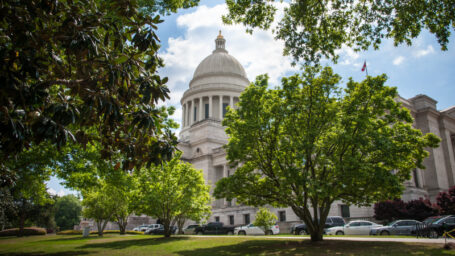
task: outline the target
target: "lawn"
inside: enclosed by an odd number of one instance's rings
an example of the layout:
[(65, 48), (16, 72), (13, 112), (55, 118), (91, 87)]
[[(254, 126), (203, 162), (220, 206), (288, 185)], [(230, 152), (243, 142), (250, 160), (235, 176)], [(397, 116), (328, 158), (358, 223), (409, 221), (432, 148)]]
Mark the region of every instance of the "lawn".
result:
[(53, 235), (16, 238), (12, 237), (6, 238), (0, 238), (0, 255), (61, 255), (65, 256), (86, 255), (168, 255), (197, 256), (228, 255), (232, 256), (241, 255), (385, 255), (389, 256), (398, 255), (455, 255), (455, 250), (449, 251), (442, 249), (442, 245), (388, 242), (327, 241), (313, 243), (309, 240), (293, 239), (267, 239), (259, 237), (174, 237), (167, 239), (160, 236), (138, 235), (129, 235), (123, 236), (111, 234), (103, 237), (91, 236), (87, 238), (83, 238), (79, 235), (63, 236)]

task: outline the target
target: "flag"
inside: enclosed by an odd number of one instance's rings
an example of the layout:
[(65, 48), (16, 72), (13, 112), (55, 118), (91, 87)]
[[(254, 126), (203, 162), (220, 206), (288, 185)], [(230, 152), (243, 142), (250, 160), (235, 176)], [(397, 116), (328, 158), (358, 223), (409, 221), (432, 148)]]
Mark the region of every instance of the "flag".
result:
[(366, 70), (366, 61), (365, 61), (361, 70), (362, 72)]

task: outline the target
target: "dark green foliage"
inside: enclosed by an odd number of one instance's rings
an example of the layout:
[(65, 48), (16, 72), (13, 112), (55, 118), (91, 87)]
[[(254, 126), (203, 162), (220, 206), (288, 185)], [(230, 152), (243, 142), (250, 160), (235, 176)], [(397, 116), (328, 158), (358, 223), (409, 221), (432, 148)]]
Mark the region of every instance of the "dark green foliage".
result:
[[(57, 235), (82, 235), (82, 230), (67, 230), (58, 232), (57, 231)], [(103, 234), (119, 234), (122, 232), (119, 230), (105, 230), (104, 229)], [(130, 230), (125, 232), (126, 234), (130, 234), (135, 235), (135, 234), (139, 235), (144, 234), (144, 232), (136, 231), (132, 231)], [(90, 231), (90, 234), (98, 234), (98, 232), (96, 231)]]
[[(126, 156), (122, 168), (128, 169), (145, 164), (156, 163), (171, 155), (177, 140), (163, 120), (167, 113), (166, 109), (157, 107), (157, 102), (169, 99), (169, 91), (165, 84), (168, 79), (159, 77), (156, 72), (163, 64), (157, 53), (160, 46), (156, 33), (157, 25), (162, 21), (157, 14), (140, 12), (140, 7), (136, 1), (71, 0), (67, 1), (13, 0), (0, 3), (0, 97), (0, 159), (13, 158), (25, 148), (47, 141), (58, 147), (74, 141), (84, 146), (90, 141), (97, 141), (101, 146), (101, 157), (107, 158), (120, 149)], [(167, 12), (194, 5), (197, 1), (150, 1), (146, 4), (153, 11)]]
[[(442, 50), (447, 50), (450, 35), (455, 27), (455, 5), (453, 0), (411, 1), (379, 1), (371, 0), (355, 1), (333, 0), (308, 0), (304, 1), (290, 1), (289, 6), (284, 11), (284, 15), (279, 22), (278, 26), (274, 30), (277, 39), (282, 39), (285, 44), (284, 53), (293, 57), (296, 61), (303, 60), (307, 62), (319, 62), (322, 57), (330, 58), (335, 61), (338, 57), (336, 50), (341, 49), (344, 44), (357, 50), (366, 50), (371, 47), (378, 49), (382, 41), (387, 38), (393, 38), (395, 45), (403, 44), (412, 45), (412, 39), (417, 37), (424, 28), (435, 35)], [(274, 16), (276, 9), (273, 4), (279, 1), (269, 0), (226, 0), (229, 10), (229, 14), (223, 17), (223, 21), (229, 24), (234, 23), (241, 23), (247, 27), (247, 31), (251, 32), (253, 28), (268, 29), (274, 20)]]
[[(46, 235), (46, 230), (42, 228), (34, 227), (33, 227), (24, 228), (24, 229), (22, 233), (23, 236), (43, 235)], [(1, 231), (0, 232), (0, 237), (5, 236), (18, 236), (21, 234), (19, 228), (14, 228), (12, 229), (8, 229)]]
[(72, 195), (67, 195), (57, 199), (55, 206), (55, 221), (58, 227), (62, 230), (73, 229), (74, 225), (78, 225), (80, 223), (80, 219), (82, 208), (80, 200), (76, 196)]

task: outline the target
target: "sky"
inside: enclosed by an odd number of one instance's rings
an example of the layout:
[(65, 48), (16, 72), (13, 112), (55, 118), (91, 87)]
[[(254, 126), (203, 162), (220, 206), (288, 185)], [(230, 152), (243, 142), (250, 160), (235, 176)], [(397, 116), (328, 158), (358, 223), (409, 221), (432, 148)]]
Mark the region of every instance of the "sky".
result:
[[(224, 25), (220, 17), (228, 12), (223, 0), (204, 0), (196, 7), (180, 11), (176, 14), (164, 17), (164, 22), (159, 25), (157, 33), (161, 41), (161, 48), (158, 54), (164, 59), (165, 67), (159, 70), (159, 75), (169, 77), (170, 100), (166, 101), (165, 105), (177, 107), (173, 117), (180, 124), (182, 115), (180, 101), (184, 93), (189, 87), (189, 83), (198, 64), (214, 50), (215, 46), (214, 41), (220, 30), (226, 40), (226, 50), (242, 64), (246, 71), (249, 80), (253, 82), (257, 75), (268, 73), (270, 78), (269, 82), (274, 87), (280, 85), (280, 79), (284, 76), (288, 76), (300, 71), (299, 66), (291, 67), (291, 58), (282, 56), (284, 42), (275, 40), (271, 31), (254, 30), (253, 35), (245, 33), (245, 28), (241, 25)], [(406, 99), (411, 98), (419, 94), (425, 94), (437, 101), (437, 109), (442, 110), (455, 105), (455, 32), (451, 36), (447, 51), (442, 51), (434, 36), (427, 31), (423, 31), (419, 37), (413, 40), (413, 45), (394, 47), (392, 40), (385, 40), (378, 51), (371, 50), (364, 52), (356, 52), (346, 47), (340, 50), (340, 58), (337, 64), (327, 62), (323, 63), (332, 67), (343, 79), (344, 84), (351, 76), (356, 82), (365, 79), (365, 72), (360, 71), (365, 60), (367, 64), (368, 74), (372, 76), (387, 74), (388, 78), (387, 85), (397, 87), (399, 94)], [(75, 192), (64, 188), (59, 184), (59, 180), (54, 177), (48, 182), (48, 191), (54, 194), (62, 195)], [(277, 6), (279, 10), (277, 16), (281, 15), (285, 2)]]

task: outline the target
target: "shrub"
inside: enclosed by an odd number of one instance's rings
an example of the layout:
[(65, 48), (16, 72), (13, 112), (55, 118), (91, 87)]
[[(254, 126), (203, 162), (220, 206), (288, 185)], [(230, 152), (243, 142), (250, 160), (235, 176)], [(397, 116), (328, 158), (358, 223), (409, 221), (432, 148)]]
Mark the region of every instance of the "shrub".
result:
[(406, 207), (408, 214), (408, 218), (409, 218), (421, 221), (431, 216), (434, 216), (439, 214), (439, 209), (438, 211), (437, 205), (432, 204), (429, 199), (423, 199), (421, 198), (417, 200), (413, 200), (406, 203)]
[(389, 222), (393, 220), (398, 219), (407, 218), (406, 204), (400, 199), (397, 199), (393, 200), (389, 200), (381, 202), (376, 203), (374, 206), (374, 211), (375, 213), (374, 218), (378, 220), (385, 220)]
[[(42, 235), (46, 235), (46, 231), (44, 228), (34, 227), (26, 227), (25, 229), (24, 227), (23, 235), (25, 236)], [(18, 236), (19, 234), (19, 228), (15, 228), (11, 229), (7, 229), (2, 231), (0, 231), (0, 236)]]
[(437, 204), (440, 208), (441, 210), (441, 214), (455, 214), (455, 186), (453, 186), (446, 192), (440, 192), (436, 200), (437, 200)]
[(63, 231), (57, 232), (57, 235), (82, 235), (82, 230), (65, 230)]

